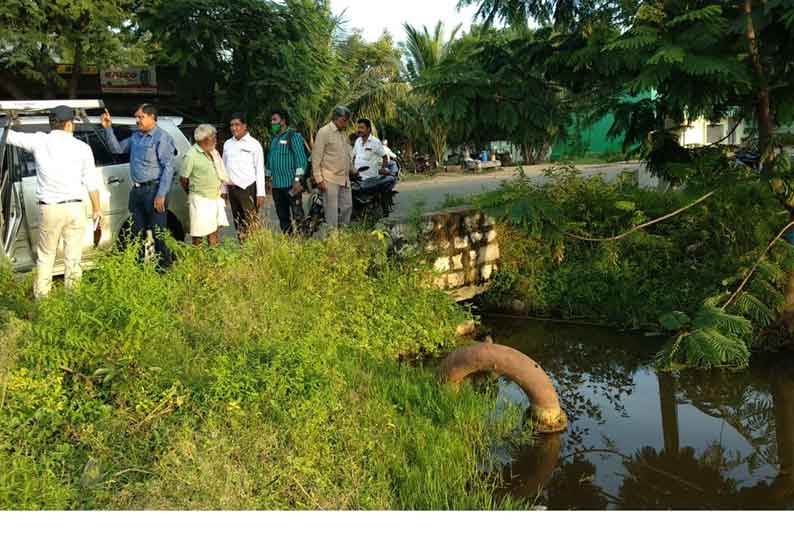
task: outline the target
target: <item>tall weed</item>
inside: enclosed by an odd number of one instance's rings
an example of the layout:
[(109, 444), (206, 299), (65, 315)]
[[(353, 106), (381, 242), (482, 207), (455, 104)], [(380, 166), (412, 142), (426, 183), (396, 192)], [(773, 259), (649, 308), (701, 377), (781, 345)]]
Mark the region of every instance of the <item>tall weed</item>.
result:
[[(30, 320), (17, 334), (5, 374), (4, 402), (0, 406), (0, 508), (91, 509), (454, 509), (513, 507), (514, 503), (492, 499), (494, 480), (481, 470), (493, 442), (511, 433), (510, 423), (489, 424), (493, 400), (466, 387), (458, 394), (439, 385), (431, 359), (455, 346), (455, 328), (468, 316), (445, 295), (428, 286), (425, 276), (388, 259), (384, 242), (369, 234), (345, 234), (325, 242), (300, 242), (262, 232), (240, 248), (228, 245), (211, 251), (180, 247), (178, 263), (166, 275), (135, 263), (135, 249), (106, 255), (73, 293), (59, 290), (35, 307)], [(30, 310), (17, 283), (1, 297), (11, 320)]]

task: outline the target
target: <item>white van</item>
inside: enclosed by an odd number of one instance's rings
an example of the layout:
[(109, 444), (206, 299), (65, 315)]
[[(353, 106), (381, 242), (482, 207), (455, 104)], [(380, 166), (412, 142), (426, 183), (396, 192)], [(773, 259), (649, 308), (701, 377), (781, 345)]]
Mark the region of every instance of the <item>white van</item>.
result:
[[(36, 171), (34, 157), (22, 149), (9, 145), (0, 145), (0, 154), (4, 155), (0, 180), (0, 203), (2, 210), (0, 221), (0, 250), (12, 263), (13, 269), (22, 273), (35, 267), (39, 216), (36, 194)], [(108, 247), (115, 243), (122, 228), (129, 225), (128, 197), (131, 189), (129, 155), (113, 155), (106, 146), (99, 116), (87, 116), (88, 123), (76, 120), (74, 136), (87, 143), (92, 149), (96, 165), (103, 181), (100, 187), (100, 199), (105, 216), (98, 248)], [(12, 130), (25, 132), (46, 132), (50, 131), (47, 110), (58, 105), (65, 105), (79, 109), (102, 109), (102, 102), (97, 100), (66, 101), (0, 102), (0, 143), (4, 142), (3, 131), (8, 121), (10, 111), (15, 111), (19, 117)], [(188, 230), (187, 197), (177, 181), (177, 177), (182, 158), (192, 145), (179, 129), (182, 118), (160, 116), (157, 124), (174, 138), (176, 149), (175, 177), (168, 199), (168, 228), (175, 239), (183, 241)], [(83, 257), (84, 263), (90, 263), (95, 247), (90, 203), (86, 192), (85, 205), (87, 217)], [(134, 118), (113, 116), (113, 129), (118, 140), (127, 139), (136, 128)], [(62, 245), (58, 250), (54, 274), (63, 274)]]

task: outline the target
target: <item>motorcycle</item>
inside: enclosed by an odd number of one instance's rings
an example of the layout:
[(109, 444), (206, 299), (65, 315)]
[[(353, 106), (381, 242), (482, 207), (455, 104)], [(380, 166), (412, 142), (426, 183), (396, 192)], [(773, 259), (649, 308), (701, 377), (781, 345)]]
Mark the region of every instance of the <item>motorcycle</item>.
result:
[[(366, 179), (362, 179), (361, 174), (369, 168), (365, 167), (359, 168), (356, 174), (351, 176), (350, 180), (352, 193), (353, 207), (351, 220), (358, 222), (375, 222), (389, 216), (395, 205), (394, 197), (399, 193), (394, 189), (399, 180), (401, 168), (395, 160), (389, 163), (389, 175)], [(310, 237), (316, 233), (325, 219), (324, 200), (323, 195), (317, 187), (312, 186), (311, 191), (309, 211), (298, 228), (302, 235)]]
[(740, 149), (735, 152), (734, 157), (734, 165), (737, 167), (746, 167), (756, 172), (760, 172), (761, 168), (761, 158), (759, 153), (746, 149)]

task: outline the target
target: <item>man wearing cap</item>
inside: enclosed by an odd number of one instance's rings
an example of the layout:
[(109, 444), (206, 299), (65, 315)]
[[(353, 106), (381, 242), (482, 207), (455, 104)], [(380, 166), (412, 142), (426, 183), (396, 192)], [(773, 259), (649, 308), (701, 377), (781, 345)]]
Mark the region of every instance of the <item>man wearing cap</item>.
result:
[(34, 293), (37, 298), (46, 297), (51, 289), (53, 268), (59, 243), (62, 238), (65, 270), (65, 287), (73, 288), (81, 277), (82, 250), (86, 235), (86, 216), (84, 201), (87, 188), (92, 207), (92, 217), (96, 226), (102, 218), (99, 194), (99, 179), (91, 149), (87, 144), (73, 137), (75, 112), (65, 105), (53, 108), (49, 116), (51, 131), (47, 133), (39, 132), (32, 134), (9, 131), (7, 139), (8, 143), (26, 150), (34, 156), (37, 176), (36, 195), (39, 205), (39, 236), (37, 250), (37, 274), (34, 286)]
[(157, 126), (157, 110), (152, 104), (143, 104), (134, 112), (138, 131), (119, 143), (112, 129), (112, 118), (106, 109), (101, 119), (110, 151), (116, 154), (130, 153), (130, 173), (133, 186), (130, 192), (128, 208), (132, 216), (132, 235), (143, 237), (147, 230), (152, 230), (155, 240), (155, 249), (160, 259), (159, 263), (162, 268), (168, 268), (172, 262), (171, 254), (164, 241), (163, 236), (167, 229), (167, 209), (166, 198), (170, 191), (175, 171), (174, 161), (176, 149), (174, 140), (167, 132)]

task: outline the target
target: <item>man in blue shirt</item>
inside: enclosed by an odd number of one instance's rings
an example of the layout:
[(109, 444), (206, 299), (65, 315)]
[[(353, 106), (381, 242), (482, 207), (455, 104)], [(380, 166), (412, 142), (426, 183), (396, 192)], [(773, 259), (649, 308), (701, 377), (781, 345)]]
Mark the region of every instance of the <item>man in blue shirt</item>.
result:
[(171, 265), (172, 259), (163, 239), (167, 226), (167, 214), (166, 199), (171, 187), (174, 175), (175, 144), (173, 138), (165, 131), (157, 126), (157, 110), (152, 104), (142, 104), (135, 112), (137, 131), (122, 142), (118, 141), (112, 129), (112, 121), (109, 113), (106, 109), (101, 120), (110, 150), (116, 154), (130, 153), (130, 174), (133, 185), (130, 194), (128, 208), (132, 216), (132, 236), (144, 236), (147, 230), (152, 230), (155, 241), (155, 249), (160, 259), (160, 264), (164, 269)]

